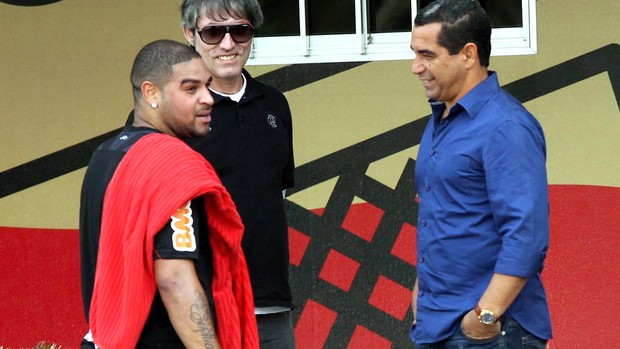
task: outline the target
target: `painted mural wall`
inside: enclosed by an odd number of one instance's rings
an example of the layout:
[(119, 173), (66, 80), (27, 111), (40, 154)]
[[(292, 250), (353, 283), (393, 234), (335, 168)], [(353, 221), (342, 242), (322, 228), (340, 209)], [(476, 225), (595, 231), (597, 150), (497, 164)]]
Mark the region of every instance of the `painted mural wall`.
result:
[[(87, 328), (82, 313), (79, 287), (78, 224), (79, 190), (87, 162), (93, 149), (122, 126), (133, 104), (128, 77), (133, 57), (144, 44), (161, 37), (182, 41), (177, 0), (0, 1), (0, 268), (0, 348), (30, 348), (40, 341), (54, 342), (75, 349)], [(389, 61), (248, 67), (252, 74), (284, 91), (293, 110), (297, 184), (287, 198), (291, 252), (290, 268), (296, 307), (293, 313), (298, 348), (411, 348), (407, 330), (412, 319), (409, 308), (416, 264), (415, 243), (417, 206), (413, 181), (417, 146), (430, 111), (419, 80), (410, 73), (410, 61)], [(555, 336), (550, 348), (604, 348), (620, 341), (616, 326), (620, 309), (620, 273), (618, 268), (620, 237), (620, 49), (620, 3), (614, 0), (562, 1), (539, 0), (538, 5), (538, 54), (526, 56), (491, 57), (491, 69), (498, 71), (500, 83), (526, 105), (541, 122), (547, 137), (551, 210), (551, 246), (543, 275), (547, 283)]]

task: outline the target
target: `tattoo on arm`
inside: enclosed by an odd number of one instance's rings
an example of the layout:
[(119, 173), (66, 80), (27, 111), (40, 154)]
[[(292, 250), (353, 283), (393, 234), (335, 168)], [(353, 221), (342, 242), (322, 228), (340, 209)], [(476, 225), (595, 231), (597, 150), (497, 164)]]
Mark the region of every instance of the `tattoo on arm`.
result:
[(205, 294), (197, 290), (194, 291), (195, 297), (194, 302), (190, 308), (190, 319), (197, 325), (197, 329), (193, 332), (199, 332), (205, 344), (205, 348), (219, 348), (215, 331), (211, 317), (209, 305)]

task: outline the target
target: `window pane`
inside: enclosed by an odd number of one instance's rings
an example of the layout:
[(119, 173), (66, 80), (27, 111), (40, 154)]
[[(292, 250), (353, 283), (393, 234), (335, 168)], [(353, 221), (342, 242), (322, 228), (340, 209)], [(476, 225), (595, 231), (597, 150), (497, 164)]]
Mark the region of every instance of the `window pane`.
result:
[[(307, 0), (307, 14), (309, 26), (308, 31), (309, 35), (344, 34), (351, 34), (355, 33), (355, 4), (353, 0)], [(290, 0), (281, 0), (284, 1), (292, 1)]]
[(264, 24), (259, 28), (257, 30), (255, 35), (258, 37), (294, 36), (300, 35), (299, 8), (299, 2), (295, 0), (260, 0), (261, 7), (264, 15)]
[[(503, 0), (499, 1), (495, 0), (479, 0), (480, 4), (488, 13), (494, 28), (503, 28), (520, 27), (523, 25), (522, 12), (522, 0)], [(418, 10), (424, 7), (435, 0), (418, 0)]]
[(411, 31), (411, 26), (412, 22), (411, 15), (411, 0), (369, 0), (368, 3), (369, 9), (368, 13), (370, 18), (369, 28), (371, 33), (403, 32), (407, 32)]

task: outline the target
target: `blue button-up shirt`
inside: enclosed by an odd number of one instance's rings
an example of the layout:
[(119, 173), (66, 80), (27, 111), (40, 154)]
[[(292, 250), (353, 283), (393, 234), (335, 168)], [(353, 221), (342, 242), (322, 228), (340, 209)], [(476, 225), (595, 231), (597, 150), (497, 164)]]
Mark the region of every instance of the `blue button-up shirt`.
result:
[(496, 73), (490, 72), (489, 77), (475, 87), (454, 106), (447, 117), (441, 119), (446, 104), (430, 101), (433, 113), (422, 137), (416, 164), (416, 183), (419, 199), (417, 242), (419, 294), (417, 300), (417, 325), (412, 329), (411, 336), (416, 343), (427, 343), (439, 341), (453, 334), (465, 313), (474, 308), (488, 285), (493, 273), (529, 278), (527, 284), (506, 312), (530, 332), (541, 338), (551, 338), (551, 330), (548, 306), (540, 275), (549, 242), (549, 221), (548, 188), (546, 172), (546, 145), (541, 125), (517, 100), (500, 88)]

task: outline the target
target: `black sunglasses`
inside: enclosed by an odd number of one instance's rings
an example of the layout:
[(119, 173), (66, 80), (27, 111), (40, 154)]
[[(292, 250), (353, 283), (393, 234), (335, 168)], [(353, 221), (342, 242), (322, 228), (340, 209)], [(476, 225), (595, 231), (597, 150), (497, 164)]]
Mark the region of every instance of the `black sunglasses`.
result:
[(221, 26), (206, 26), (199, 30), (196, 28), (198, 34), (203, 42), (210, 45), (217, 44), (222, 41), (226, 33), (230, 33), (233, 40), (237, 43), (244, 43), (248, 41), (252, 38), (254, 31), (253, 27), (248, 24), (237, 24), (239, 25)]

